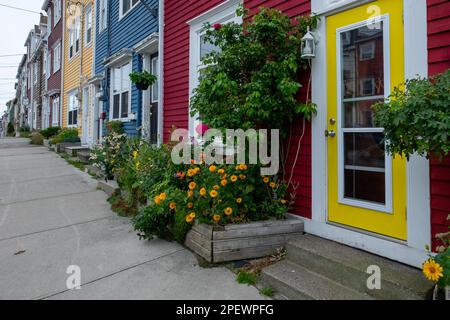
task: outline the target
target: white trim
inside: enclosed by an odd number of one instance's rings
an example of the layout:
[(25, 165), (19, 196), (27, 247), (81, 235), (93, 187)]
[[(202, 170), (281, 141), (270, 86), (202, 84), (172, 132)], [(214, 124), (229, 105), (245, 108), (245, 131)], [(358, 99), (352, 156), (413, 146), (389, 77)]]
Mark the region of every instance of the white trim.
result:
[[(198, 86), (200, 51), (200, 38), (204, 31), (204, 24), (208, 22), (212, 24), (215, 23), (227, 23), (231, 22), (242, 23), (242, 17), (235, 16), (238, 5), (242, 3), (242, 0), (228, 0), (211, 9), (191, 20), (187, 22), (190, 27), (190, 58), (189, 89), (189, 97), (192, 98), (194, 89)], [(201, 123), (198, 119), (198, 115), (192, 117), (189, 110), (189, 131), (191, 138), (196, 136), (195, 128)]]
[(327, 16), (359, 6), (370, 2), (377, 1), (375, 0), (326, 0), (328, 1), (322, 0), (312, 0), (312, 4), (311, 6), (313, 14)]
[[(393, 178), (392, 175), (392, 156), (385, 155), (385, 204), (379, 204), (362, 200), (346, 198), (344, 193), (345, 187), (344, 133), (361, 132), (367, 133), (376, 132), (382, 132), (381, 128), (356, 128), (348, 129), (342, 128), (344, 122), (342, 112), (343, 99), (342, 94), (342, 67), (341, 44), (341, 34), (350, 31), (366, 26), (372, 21), (371, 18), (336, 29), (336, 64), (337, 86), (337, 115), (339, 127), (337, 136), (338, 142), (338, 202), (342, 204), (393, 214), (392, 191)], [(390, 38), (390, 33), (389, 14), (381, 15), (379, 22), (383, 24), (383, 48), (384, 70), (384, 99), (390, 95)]]
[[(429, 162), (426, 158), (415, 155), (411, 157), (407, 164), (407, 175), (408, 179), (407, 186), (407, 203), (408, 235), (414, 235), (408, 238), (408, 244), (415, 248), (423, 248), (431, 243), (431, 225), (430, 202), (430, 173)], [(405, 52), (405, 79), (411, 79), (418, 75), (424, 77), (428, 76), (427, 28), (427, 7), (426, 0), (404, 0)]]
[[(164, 41), (159, 41), (158, 46), (158, 52), (160, 60), (160, 65), (159, 63), (160, 71), (159, 73), (160, 77), (159, 96), (160, 102), (158, 106), (159, 107), (158, 118), (158, 146), (164, 142), (164, 83)], [(159, 25), (159, 37), (164, 40), (164, 0), (159, 0), (159, 17), (158, 21)]]
[[(324, 135), (324, 131), (328, 128), (327, 103), (327, 96), (322, 93), (327, 91), (327, 22), (323, 15), (318, 26), (315, 32), (320, 40), (317, 45), (316, 57), (312, 62), (312, 99), (317, 104), (318, 110), (317, 114), (312, 121), (312, 220), (305, 219), (305, 231), (312, 234), (367, 251), (404, 263), (414, 266), (419, 267), (428, 256), (424, 246), (430, 243), (431, 237), (429, 171), (429, 161), (417, 156), (412, 156), (407, 165), (407, 174), (408, 184), (407, 188), (408, 202), (407, 221), (408, 235), (406, 245), (339, 227), (327, 225), (328, 184), (327, 177), (327, 140)], [(411, 78), (416, 75), (427, 76), (427, 39), (426, 0), (404, 0), (405, 50), (405, 78)], [(358, 2), (347, 0), (341, 1), (339, 5), (325, 9), (323, 0), (312, 0), (312, 11), (326, 16), (350, 8), (373, 1), (362, 0)]]
[(158, 52), (159, 42), (159, 36), (158, 32), (154, 32), (149, 36), (144, 39), (134, 46), (133, 49), (136, 53), (143, 54), (150, 54), (150, 55)]
[(140, 0), (135, 4), (133, 6), (132, 1), (134, 0), (130, 0), (130, 8), (127, 12), (123, 13), (123, 0), (120, 0), (119, 3), (119, 21), (121, 20), (128, 15), (131, 11), (138, 6), (141, 2)]

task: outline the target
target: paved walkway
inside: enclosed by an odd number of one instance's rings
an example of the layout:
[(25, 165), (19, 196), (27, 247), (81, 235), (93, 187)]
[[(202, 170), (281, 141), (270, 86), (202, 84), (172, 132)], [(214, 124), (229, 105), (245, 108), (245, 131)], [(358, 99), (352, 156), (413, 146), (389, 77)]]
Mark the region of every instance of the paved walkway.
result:
[[(68, 164), (57, 155), (41, 147), (32, 147), (25, 139), (0, 139), (0, 299), (215, 299), (219, 300), (236, 299), (263, 299), (255, 288), (236, 284), (235, 275), (225, 268), (201, 269), (192, 254), (178, 244), (159, 240), (151, 242), (139, 241), (128, 219), (118, 217), (109, 209), (104, 192), (96, 190), (96, 181)], [(82, 286), (81, 290), (68, 290), (66, 283), (69, 276), (66, 272), (71, 265), (80, 266)]]

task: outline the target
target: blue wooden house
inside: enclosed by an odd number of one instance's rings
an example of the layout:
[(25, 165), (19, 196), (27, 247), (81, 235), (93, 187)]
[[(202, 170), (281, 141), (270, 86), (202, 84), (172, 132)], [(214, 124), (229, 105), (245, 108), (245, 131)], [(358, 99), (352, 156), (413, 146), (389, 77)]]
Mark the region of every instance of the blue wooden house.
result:
[(94, 76), (91, 81), (95, 88), (95, 95), (96, 99), (95, 108), (99, 115), (97, 129), (99, 138), (104, 134), (106, 121), (122, 121), (126, 133), (131, 136), (141, 136), (155, 143), (158, 142), (159, 125), (160, 121), (159, 102), (159, 87), (157, 83), (145, 91), (139, 91), (129, 78), (130, 72), (146, 70), (158, 76), (159, 70), (158, 0), (96, 0), (95, 21), (95, 37)]

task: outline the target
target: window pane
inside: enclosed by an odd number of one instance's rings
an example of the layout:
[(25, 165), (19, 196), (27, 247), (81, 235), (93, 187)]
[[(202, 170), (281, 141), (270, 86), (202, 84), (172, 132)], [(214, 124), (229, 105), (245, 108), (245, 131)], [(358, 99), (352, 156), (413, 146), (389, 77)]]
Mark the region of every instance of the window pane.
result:
[(380, 21), (380, 28), (371, 29), (366, 26), (353, 30), (341, 33), (341, 48), (343, 75), (343, 92), (344, 98), (353, 98), (367, 96), (373, 96), (384, 95), (384, 72), (383, 23)]
[[(152, 87), (152, 101), (158, 101), (159, 99), (158, 93), (159, 95), (158, 86), (159, 80), (158, 78)], [(153, 60), (152, 58), (152, 74), (158, 77), (159, 69), (159, 62), (158, 58), (154, 58)]]
[(124, 14), (128, 12), (130, 8), (130, 0), (123, 0), (122, 3), (122, 14)]
[(73, 117), (72, 111), (69, 111), (68, 114), (68, 123), (69, 125), (73, 125), (73, 119), (72, 115)]
[(116, 94), (118, 95), (114, 95), (113, 100), (113, 119), (118, 119), (119, 117), (120, 99), (120, 94)]
[(113, 71), (113, 85), (112, 83), (113, 88), (113, 92), (116, 93), (120, 92), (121, 88), (121, 72), (120, 68), (115, 68)]
[(129, 95), (128, 92), (123, 92), (121, 96), (122, 97), (121, 106), (121, 117), (123, 118), (127, 118), (128, 116), (128, 99)]
[(385, 196), (385, 177), (384, 173), (363, 171), (355, 170), (345, 170), (345, 198), (374, 202), (380, 204), (385, 204), (386, 201)]
[(74, 123), (72, 124), (77, 125), (78, 121), (77, 123), (78, 110), (74, 110), (73, 113), (73, 119)]
[(211, 52), (219, 52), (220, 50), (220, 48), (209, 42), (205, 40), (206, 35), (202, 35), (200, 38), (200, 57), (201, 59)]
[(383, 133), (344, 133), (344, 152), (345, 166), (356, 166), (367, 167), (367, 170), (371, 170), (374, 168), (385, 169), (385, 146), (383, 142), (384, 137)]
[(363, 101), (358, 101), (344, 102), (344, 110), (345, 128), (371, 128), (375, 127), (373, 120), (373, 113), (372, 106), (381, 100), (365, 100)]

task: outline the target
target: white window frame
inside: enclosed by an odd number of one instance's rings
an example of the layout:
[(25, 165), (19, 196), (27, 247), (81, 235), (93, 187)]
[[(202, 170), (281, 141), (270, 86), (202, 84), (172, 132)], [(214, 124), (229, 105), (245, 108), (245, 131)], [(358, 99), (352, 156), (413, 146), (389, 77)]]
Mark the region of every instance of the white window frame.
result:
[[(81, 27), (80, 17), (76, 17), (73, 21), (73, 22), (70, 29), (69, 30), (69, 47), (68, 51), (69, 59), (70, 60), (77, 56), (80, 51), (82, 43), (81, 45), (80, 41)], [(72, 54), (71, 56), (70, 48), (73, 47)], [(78, 51), (77, 48), (77, 40), (78, 42)]]
[[(76, 95), (78, 91), (79, 90), (74, 90), (68, 93), (67, 117), (67, 127), (72, 128), (77, 128), (79, 123), (79, 116), (78, 118), (80, 107), (80, 102), (77, 97)], [(70, 112), (72, 112), (76, 110), (77, 112), (77, 120), (75, 124), (69, 124), (69, 116)], [(70, 102), (74, 101), (76, 102), (76, 106), (72, 106)], [(73, 98), (74, 100), (70, 99)]]
[[(84, 27), (84, 43), (85, 47), (89, 46), (92, 44), (93, 36), (93, 8), (91, 4), (87, 4), (85, 8)], [(88, 43), (88, 35), (90, 35), (90, 40)]]
[(49, 8), (47, 12), (48, 18), (48, 24), (50, 32), (52, 29), (53, 31), (53, 27), (54, 27), (52, 23), (53, 19), (53, 17), (52, 12), (53, 12), (51, 8)]
[(133, 5), (133, 0), (129, 0), (130, 2), (130, 9), (128, 11), (124, 12), (123, 11), (123, 1), (125, 0), (120, 0), (119, 6), (119, 20), (120, 20), (128, 14), (136, 7), (140, 4), (141, 1), (139, 0)]
[(60, 70), (61, 66), (61, 42), (59, 42), (54, 46), (53, 51), (53, 74), (54, 74)]
[(55, 27), (60, 20), (62, 15), (61, 3), (61, 0), (55, 0), (53, 1), (54, 13), (54, 17), (53, 22)]
[[(205, 66), (201, 64), (200, 54), (201, 40), (201, 36), (205, 33), (204, 28), (205, 23), (215, 24), (218, 23), (224, 24), (233, 22), (241, 24), (242, 22), (242, 17), (236, 15), (237, 7), (243, 2), (240, 0), (229, 0), (215, 7), (203, 14), (189, 21), (190, 29), (190, 83), (189, 87), (190, 95), (190, 100), (192, 99), (194, 91), (199, 86), (199, 80), (200, 72)], [(190, 102), (189, 105), (189, 133), (191, 137), (197, 137), (196, 128), (200, 123), (199, 115), (191, 116), (190, 111)]]
[[(344, 178), (345, 174), (344, 145), (344, 133), (380, 133), (384, 132), (384, 128), (339, 128), (338, 139), (338, 183), (338, 202), (346, 205), (368, 209), (391, 214), (393, 213), (393, 194), (392, 185), (393, 181), (392, 172), (392, 157), (386, 154), (385, 159), (385, 204), (377, 204), (361, 200), (345, 198), (345, 183)], [(362, 21), (340, 28), (336, 30), (336, 45), (337, 79), (338, 97), (337, 106), (339, 106), (338, 115), (338, 123), (343, 125), (343, 115), (342, 108), (343, 104), (342, 89), (342, 71), (341, 42), (341, 35), (342, 33), (366, 26), (371, 23), (371, 19)], [(383, 24), (383, 34), (384, 50), (383, 54), (384, 64), (384, 97), (387, 98), (390, 94), (390, 35), (389, 14), (380, 16), (380, 20)], [(371, 98), (370, 95), (364, 98)]]
[(60, 97), (58, 96), (59, 97), (54, 97), (52, 100), (52, 126), (55, 126), (59, 124), (59, 117), (60, 101)]
[[(111, 86), (110, 93), (109, 118), (110, 121), (116, 121), (129, 122), (130, 120), (131, 109), (132, 87), (132, 83), (127, 74), (126, 78), (128, 82), (128, 90), (121, 90), (119, 94), (120, 94), (119, 105), (119, 118), (113, 118), (114, 102), (114, 80), (116, 69), (120, 68), (121, 72), (124, 66), (129, 65), (130, 72), (133, 72), (133, 62), (132, 58), (130, 58), (118, 65), (114, 65), (110, 67), (111, 71), (110, 82), (111, 80), (110, 88)], [(123, 93), (128, 91), (128, 110), (127, 117), (121, 117), (122, 105), (122, 101), (121, 97)]]
[[(160, 82), (159, 75), (159, 55), (150, 59), (150, 64), (151, 74), (155, 75), (157, 78), (156, 82), (151, 86), (151, 103), (158, 103), (159, 101), (159, 80)], [(157, 99), (154, 99), (156, 95)], [(154, 62), (155, 63), (157, 64), (155, 66)]]
[(100, 0), (99, 3), (99, 33), (100, 33), (106, 29), (107, 29), (108, 11), (108, 9), (107, 0)]

